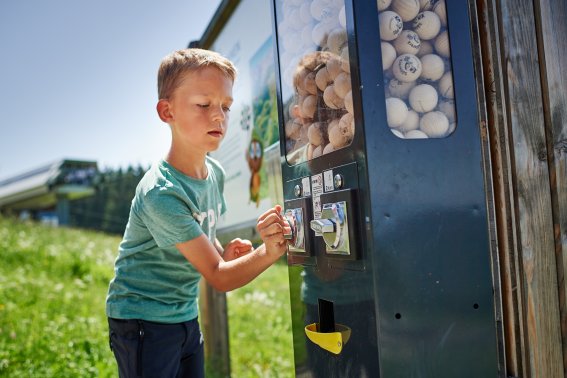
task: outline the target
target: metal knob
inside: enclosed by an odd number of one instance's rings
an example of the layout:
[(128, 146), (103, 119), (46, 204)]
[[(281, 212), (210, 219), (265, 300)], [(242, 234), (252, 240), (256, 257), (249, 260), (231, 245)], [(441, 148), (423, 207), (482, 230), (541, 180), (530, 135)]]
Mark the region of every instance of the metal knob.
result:
[(284, 234), (284, 238), (290, 241), (290, 246), (295, 250), (304, 251), (304, 239), (303, 212), (301, 208), (295, 209), (289, 209), (285, 211), (284, 217), (290, 226), (292, 232), (288, 234)]
[(326, 245), (332, 249), (337, 249), (343, 241), (343, 237), (345, 222), (345, 216), (344, 211), (340, 203), (330, 203), (323, 206), (322, 217), (321, 219), (313, 220), (310, 223), (310, 228), (318, 234), (322, 236)]

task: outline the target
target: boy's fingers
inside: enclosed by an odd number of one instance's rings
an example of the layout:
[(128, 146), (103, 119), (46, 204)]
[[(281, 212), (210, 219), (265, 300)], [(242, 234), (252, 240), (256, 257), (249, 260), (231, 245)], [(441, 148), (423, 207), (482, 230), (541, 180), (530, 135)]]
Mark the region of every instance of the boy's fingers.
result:
[(270, 209), (258, 217), (258, 221), (262, 221), (263, 220), (269, 216), (273, 214), (274, 214), (281, 218), (281, 210), (282, 210), (281, 206), (277, 205), (275, 207)]
[(284, 227), (278, 223), (274, 223), (270, 225), (260, 229), (258, 229), (258, 231), (262, 239), (276, 235), (279, 235), (283, 237), (284, 233)]
[(272, 224), (279, 224), (283, 226), (288, 222), (284, 221), (282, 217), (278, 214), (273, 213), (268, 215), (263, 219), (258, 221), (257, 227), (259, 230), (268, 226)]
[(283, 232), (282, 232), (284, 228), (281, 224), (277, 223), (273, 223), (261, 229), (259, 229), (260, 234), (265, 237), (268, 237), (273, 236), (277, 234), (281, 234), (283, 238)]

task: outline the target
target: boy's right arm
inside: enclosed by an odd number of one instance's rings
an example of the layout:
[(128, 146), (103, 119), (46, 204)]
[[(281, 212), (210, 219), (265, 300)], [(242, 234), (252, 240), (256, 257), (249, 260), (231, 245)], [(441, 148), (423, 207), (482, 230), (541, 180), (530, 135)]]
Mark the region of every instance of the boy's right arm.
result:
[(243, 286), (256, 277), (281, 257), (287, 251), (287, 242), (283, 236), (284, 232), (289, 226), (280, 213), (282, 207), (276, 206), (260, 216), (258, 220), (257, 229), (265, 243), (252, 252), (231, 261), (224, 261), (212, 243), (203, 235), (189, 241), (176, 244), (177, 248), (192, 265), (202, 274), (209, 284), (219, 291), (229, 291)]

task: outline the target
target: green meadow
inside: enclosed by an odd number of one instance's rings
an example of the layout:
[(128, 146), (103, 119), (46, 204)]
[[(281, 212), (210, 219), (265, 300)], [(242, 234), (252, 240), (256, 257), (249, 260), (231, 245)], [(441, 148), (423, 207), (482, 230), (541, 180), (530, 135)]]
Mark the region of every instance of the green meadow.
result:
[[(22, 222), (0, 217), (0, 377), (117, 377), (116, 363), (109, 349), (104, 304), (108, 283), (113, 273), (113, 264), (120, 238), (96, 232), (64, 228), (56, 228), (28, 222)], [(232, 377), (293, 377), (293, 357), (287, 267), (279, 262), (246, 287), (228, 294), (229, 329)], [(214, 366), (207, 366), (209, 375), (214, 376)]]

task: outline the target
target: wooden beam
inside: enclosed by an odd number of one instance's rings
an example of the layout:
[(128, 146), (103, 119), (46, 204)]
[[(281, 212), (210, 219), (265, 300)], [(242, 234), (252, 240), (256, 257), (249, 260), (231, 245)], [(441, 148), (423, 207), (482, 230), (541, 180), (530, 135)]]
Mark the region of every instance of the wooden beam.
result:
[(507, 146), (512, 152), (512, 169), (517, 225), (516, 242), (520, 251), (521, 297), (523, 307), (525, 347), (525, 377), (563, 377), (563, 368), (557, 283), (557, 269), (553, 230), (549, 167), (547, 157), (545, 124), (543, 114), (542, 90), (533, 4), (531, 0), (500, 0), (498, 4), (500, 32), (502, 44), (501, 56), (504, 84), (504, 90), (506, 94), (504, 108), (507, 113), (508, 125), (512, 142)]
[[(499, 251), (499, 239), (497, 225), (508, 218), (502, 216), (502, 210), (496, 208), (502, 206), (500, 199), (503, 194), (501, 181), (502, 157), (497, 155), (494, 163), (492, 158), (491, 139), (495, 133), (494, 128), (496, 103), (493, 91), (495, 78), (490, 69), (492, 65), (490, 44), (487, 48), (491, 34), (488, 25), (486, 1), (469, 1), (469, 7), (473, 53), (473, 62), (477, 91), (479, 124), (483, 157), (483, 173), (484, 177), (487, 203), (487, 212), (489, 223), (490, 251), (494, 291), (494, 299), (498, 354), (499, 378), (507, 378), (507, 345), (505, 336), (506, 314), (504, 310), (504, 305), (509, 305), (510, 295), (503, 295), (504, 292), (509, 292), (510, 283), (507, 279), (510, 275), (502, 275), (502, 269), (508, 269), (508, 261), (501, 262)], [(503, 208), (510, 214), (510, 207)], [(511, 324), (515, 324), (517, 320), (513, 318)], [(506, 236), (503, 232), (500, 236)]]
[(567, 313), (565, 272), (567, 272), (567, 127), (567, 64), (566, 60), (567, 48), (567, 2), (563, 0), (548, 0), (543, 2), (535, 1), (536, 19), (540, 20), (538, 27), (539, 58), (542, 63), (541, 72), (541, 80), (543, 85), (544, 113), (547, 135), (548, 162), (550, 167), (550, 190), (553, 206), (552, 210), (555, 236), (555, 252), (557, 259), (558, 282), (563, 352), (563, 362), (564, 374), (567, 375)]
[(503, 330), (504, 334), (505, 376), (526, 376), (523, 353), (526, 349), (524, 335), (524, 313), (521, 291), (517, 289), (522, 286), (519, 264), (520, 253), (516, 241), (516, 228), (515, 199), (513, 195), (512, 162), (511, 152), (509, 147), (512, 143), (508, 128), (508, 121), (505, 106), (504, 76), (501, 55), (501, 40), (495, 0), (476, 0), (476, 14), (478, 22), (480, 50), (486, 111), (486, 121), (488, 136), (490, 143), (490, 157), (494, 198), (494, 205), (501, 287)]

